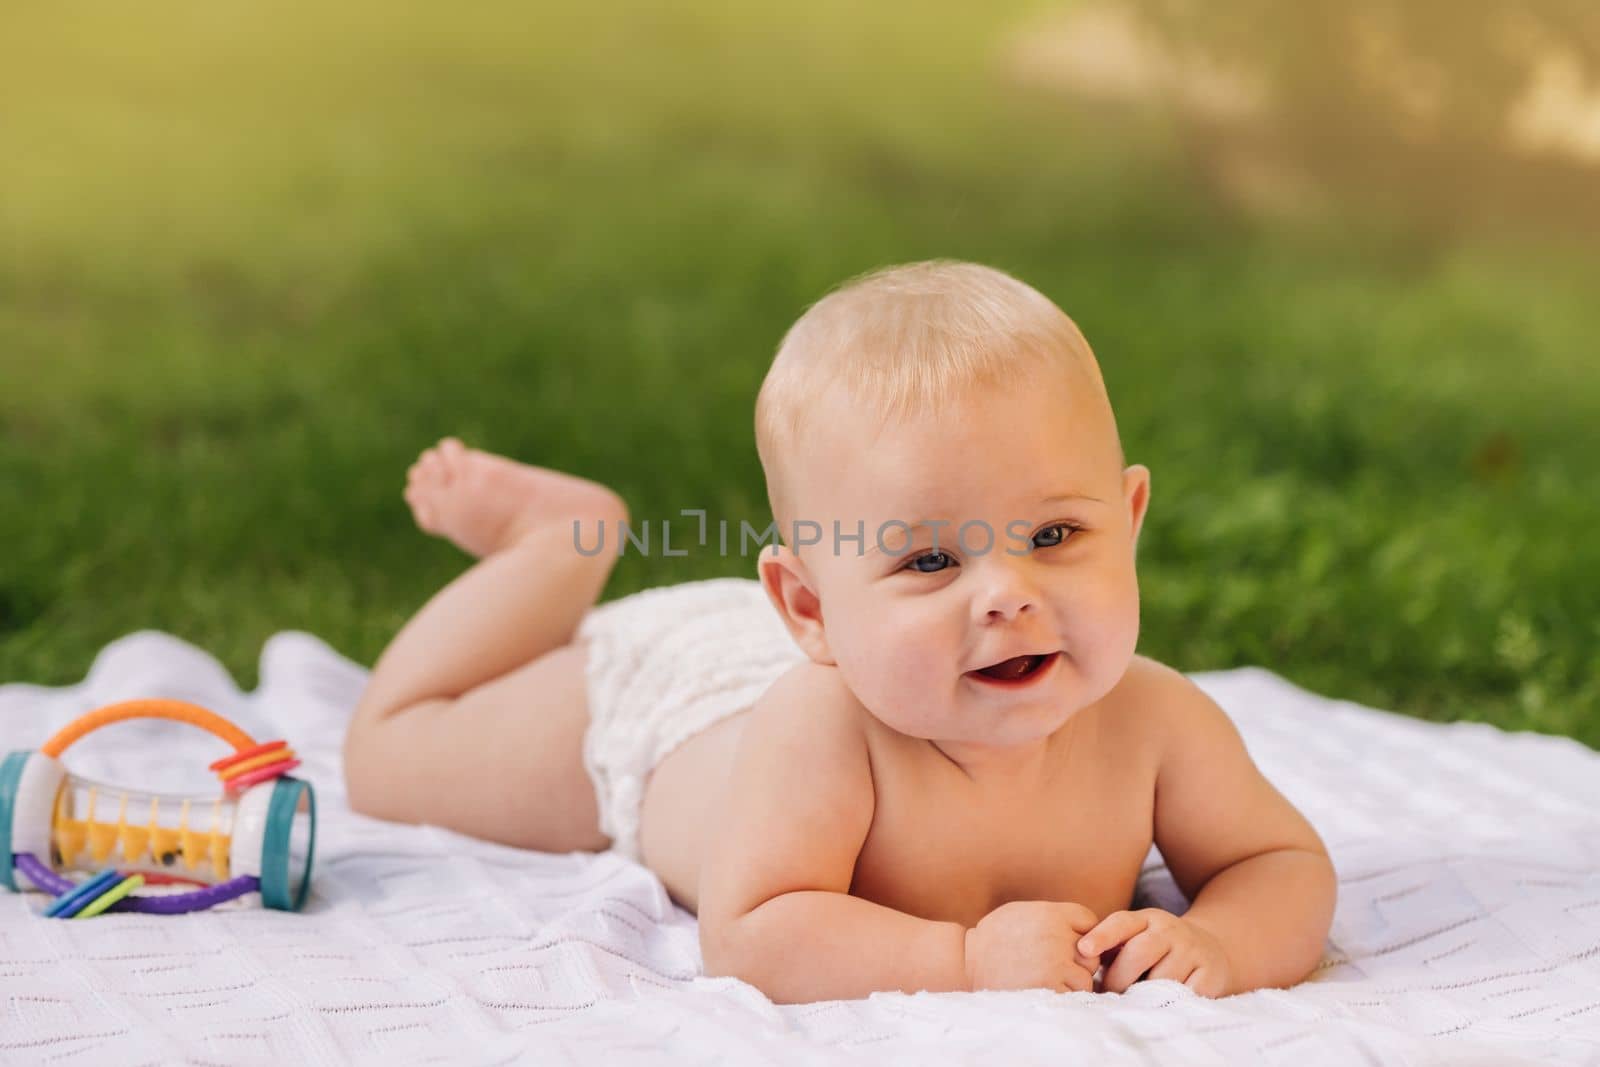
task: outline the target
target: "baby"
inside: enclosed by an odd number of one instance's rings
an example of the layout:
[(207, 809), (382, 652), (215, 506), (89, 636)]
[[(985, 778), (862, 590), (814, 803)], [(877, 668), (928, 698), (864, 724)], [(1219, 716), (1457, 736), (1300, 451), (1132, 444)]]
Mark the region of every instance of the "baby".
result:
[[(1139, 979), (1170, 979), (1210, 998), (1303, 980), (1319, 962), (1335, 904), (1335, 875), (1318, 833), (1255, 768), (1227, 715), (1182, 674), (1135, 653), (1140, 616), (1134, 550), (1149, 498), (1149, 471), (1126, 463), (1099, 367), (1077, 327), (1048, 299), (1009, 275), (978, 265), (940, 261), (891, 268), (856, 280), (814, 304), (786, 334), (756, 401), (757, 440), (780, 543), (759, 550), (758, 579), (722, 578), (652, 589), (598, 605), (629, 513), (615, 491), (573, 475), (514, 463), (446, 439), (413, 465), (405, 494), (420, 527), (482, 558), (412, 617), (377, 661), (343, 749), (349, 797), (355, 810), (547, 851), (616, 849), (651, 868), (678, 903), (697, 913), (706, 972), (744, 978), (779, 1003), (862, 997), (878, 990), (1044, 989), (1122, 992)], [(1191, 905), (1182, 915), (1131, 905), (1141, 865), (1153, 843)]]

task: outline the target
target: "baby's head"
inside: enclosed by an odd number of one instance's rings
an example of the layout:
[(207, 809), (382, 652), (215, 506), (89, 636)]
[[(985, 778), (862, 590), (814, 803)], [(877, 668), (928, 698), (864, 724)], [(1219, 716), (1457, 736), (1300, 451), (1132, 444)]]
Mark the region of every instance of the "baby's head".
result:
[[(836, 665), (858, 701), (900, 733), (963, 746), (1010, 746), (1048, 737), (1077, 711), (1106, 695), (1126, 671), (1136, 646), (1139, 614), (1133, 552), (1148, 498), (1148, 470), (1125, 465), (1115, 423), (1096, 360), (1074, 322), (1039, 292), (1000, 271), (969, 263), (935, 261), (885, 269), (852, 281), (812, 305), (785, 336), (756, 401), (756, 434), (774, 518), (786, 545), (763, 550), (759, 566), (763, 584), (801, 648), (816, 662)], [(1009, 688), (975, 676), (977, 671), (1016, 655), (1059, 653)]]

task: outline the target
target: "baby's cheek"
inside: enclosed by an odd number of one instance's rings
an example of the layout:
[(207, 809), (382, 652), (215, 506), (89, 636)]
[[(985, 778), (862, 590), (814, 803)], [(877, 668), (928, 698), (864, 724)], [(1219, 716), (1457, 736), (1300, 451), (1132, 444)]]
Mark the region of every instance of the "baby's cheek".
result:
[(870, 622), (850, 630), (836, 647), (835, 653), (846, 682), (858, 698), (874, 711), (883, 706), (886, 698), (892, 698), (914, 672), (914, 667), (906, 662), (908, 654), (889, 623), (876, 626)]
[(854, 679), (847, 677), (858, 699), (886, 725), (908, 735), (920, 736), (940, 702), (931, 690), (931, 686), (954, 677), (955, 669), (933, 641), (919, 641), (904, 634), (866, 644), (866, 653), (855, 664)]
[(908, 709), (929, 706), (928, 688), (936, 682), (952, 677), (956, 669), (946, 656), (941, 655), (932, 643), (907, 642), (889, 650), (878, 680), (885, 690), (884, 695)]
[(1139, 626), (1139, 607), (1136, 585), (1119, 575), (1106, 575), (1090, 585), (1080, 588), (1081, 597), (1074, 612), (1069, 639), (1081, 655), (1087, 652), (1092, 659), (1115, 662), (1131, 656), (1136, 645)]

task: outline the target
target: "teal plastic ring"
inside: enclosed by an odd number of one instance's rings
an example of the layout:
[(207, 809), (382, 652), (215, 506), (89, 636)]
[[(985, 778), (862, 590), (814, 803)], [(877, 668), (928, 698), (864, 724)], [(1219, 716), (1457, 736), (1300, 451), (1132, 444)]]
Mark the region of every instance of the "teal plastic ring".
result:
[[(278, 910), (299, 911), (309, 891), (315, 849), (316, 813), (314, 792), (307, 781), (285, 776), (276, 780), (268, 809), (262, 847), (260, 889), (263, 906)], [(307, 844), (304, 870), (297, 886), (290, 887), (291, 839), (294, 817), (302, 795), (306, 797), (310, 822), (310, 838)]]
[[(0, 762), (0, 883), (14, 891), (21, 891), (14, 878), (13, 859), (11, 849), (14, 814), (17, 793), (24, 768), (32, 754), (32, 751), (13, 751)], [(43, 857), (48, 863), (49, 857)]]

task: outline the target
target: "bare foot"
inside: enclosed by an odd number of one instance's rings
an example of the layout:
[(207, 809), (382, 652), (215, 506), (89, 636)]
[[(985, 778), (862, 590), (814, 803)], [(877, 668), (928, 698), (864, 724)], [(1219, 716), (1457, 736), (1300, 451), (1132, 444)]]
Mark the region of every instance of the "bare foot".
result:
[(547, 468), (532, 466), (464, 446), (457, 438), (447, 437), (419, 457), (409, 470), (404, 496), (420, 529), (446, 538), (476, 558), (503, 550), (537, 526), (556, 521), (581, 520), (583, 541), (590, 544), (597, 535), (596, 522), (626, 520), (626, 506), (615, 492), (599, 483)]

